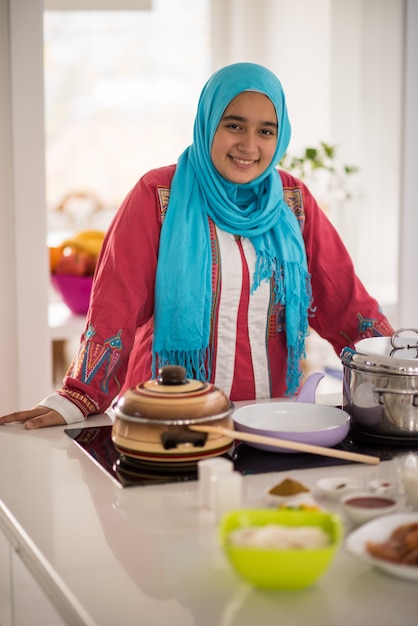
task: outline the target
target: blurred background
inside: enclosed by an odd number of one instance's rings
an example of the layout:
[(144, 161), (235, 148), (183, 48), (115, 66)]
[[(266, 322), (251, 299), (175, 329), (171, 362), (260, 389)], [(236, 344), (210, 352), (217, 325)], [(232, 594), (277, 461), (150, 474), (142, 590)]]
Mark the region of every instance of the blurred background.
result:
[[(250, 61), (265, 64), (279, 76), (286, 92), (293, 132), (288, 155), (305, 158), (307, 150), (316, 149), (322, 164), (313, 172), (306, 158), (305, 179), (342, 237), (367, 288), (378, 299), (395, 326), (414, 323), (414, 300), (410, 293), (411, 261), (405, 257), (413, 230), (409, 186), (404, 183), (410, 167), (406, 157), (417, 133), (411, 114), (416, 96), (412, 65), (416, 55), (416, 2), (409, 0), (274, 0), (21, 0), (1, 0), (2, 83), (9, 87), (0, 98), (0, 128), (4, 134), (2, 157), (4, 184), (0, 197), (1, 221), (0, 260), (11, 260), (12, 274), (0, 263), (1, 291), (9, 296), (0, 314), (0, 323), (11, 331), (6, 345), (7, 363), (0, 376), (10, 393), (3, 402), (13, 406), (39, 400), (55, 384), (51, 348), (65, 331), (65, 343), (79, 342), (80, 324), (69, 325), (68, 316), (51, 319), (51, 305), (60, 304), (60, 297), (50, 284), (47, 248), (83, 229), (105, 229), (124, 197), (145, 170), (174, 162), (190, 141), (199, 92), (214, 69), (231, 62)], [(309, 369), (338, 366), (338, 357), (313, 336), (310, 343)], [(320, 155), (322, 145), (330, 146), (332, 155)], [(38, 372), (37, 363), (46, 364)]]

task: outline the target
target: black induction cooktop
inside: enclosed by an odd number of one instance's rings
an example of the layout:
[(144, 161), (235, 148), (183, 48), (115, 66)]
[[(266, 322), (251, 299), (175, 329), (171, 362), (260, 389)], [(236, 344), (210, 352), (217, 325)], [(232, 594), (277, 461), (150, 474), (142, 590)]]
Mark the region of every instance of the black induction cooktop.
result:
[[(119, 454), (111, 439), (112, 425), (65, 429), (66, 433), (76, 444), (85, 453), (121, 487), (157, 484), (197, 479), (197, 465), (176, 466), (166, 463), (144, 463)], [(277, 453), (257, 449), (244, 443), (237, 443), (225, 456), (233, 461), (235, 469), (244, 475), (280, 471), (287, 471), (350, 464), (354, 461), (305, 453)], [(407, 438), (399, 440), (388, 440), (384, 438), (374, 438), (351, 429), (345, 439), (335, 448), (379, 457), (381, 461), (389, 460), (410, 450), (418, 451), (418, 441)]]

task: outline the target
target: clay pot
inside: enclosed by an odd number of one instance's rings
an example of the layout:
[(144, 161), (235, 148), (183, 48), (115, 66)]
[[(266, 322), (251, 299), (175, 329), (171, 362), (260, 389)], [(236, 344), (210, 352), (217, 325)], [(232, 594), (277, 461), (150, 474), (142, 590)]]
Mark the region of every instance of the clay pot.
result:
[(164, 463), (190, 464), (202, 459), (223, 454), (231, 447), (233, 439), (224, 435), (193, 432), (188, 426), (199, 425), (220, 426), (233, 429), (232, 415), (234, 406), (225, 393), (210, 383), (186, 378), (186, 370), (182, 367), (169, 365), (160, 369), (158, 378), (140, 384), (128, 390), (114, 405), (115, 420), (112, 430), (112, 439), (115, 446), (121, 454), (139, 461), (157, 464)]

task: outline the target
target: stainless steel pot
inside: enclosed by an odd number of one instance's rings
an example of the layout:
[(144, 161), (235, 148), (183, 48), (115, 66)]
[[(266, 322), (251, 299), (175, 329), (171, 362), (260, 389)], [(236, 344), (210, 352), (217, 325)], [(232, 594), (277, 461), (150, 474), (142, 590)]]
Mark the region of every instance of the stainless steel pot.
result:
[(390, 337), (375, 337), (362, 340), (356, 344), (355, 349), (345, 348), (340, 355), (343, 366), (343, 387), (345, 408), (351, 416), (352, 425), (364, 432), (387, 437), (418, 437), (418, 330), (413, 328), (399, 329)]
[(192, 431), (188, 426), (201, 425), (210, 425), (233, 429), (232, 415), (234, 406), (225, 393), (210, 383), (187, 379), (184, 367), (170, 365), (160, 369), (158, 378), (140, 384), (128, 390), (114, 405), (115, 420), (112, 429), (112, 440), (117, 450), (122, 454), (138, 461), (150, 463), (165, 463), (190, 464), (202, 459), (223, 454), (228, 450), (233, 442), (233, 438), (220, 434), (209, 434)]

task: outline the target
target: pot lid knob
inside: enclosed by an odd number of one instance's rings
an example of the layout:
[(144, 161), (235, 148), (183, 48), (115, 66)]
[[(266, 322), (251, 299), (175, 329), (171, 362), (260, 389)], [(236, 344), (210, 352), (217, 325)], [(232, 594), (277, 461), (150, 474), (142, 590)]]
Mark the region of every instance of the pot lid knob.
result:
[(187, 383), (186, 374), (186, 370), (184, 367), (176, 365), (167, 365), (159, 368), (157, 382), (162, 385), (179, 385)]

